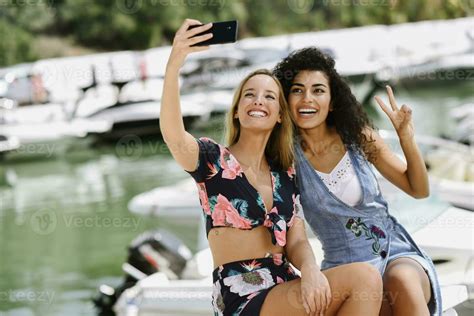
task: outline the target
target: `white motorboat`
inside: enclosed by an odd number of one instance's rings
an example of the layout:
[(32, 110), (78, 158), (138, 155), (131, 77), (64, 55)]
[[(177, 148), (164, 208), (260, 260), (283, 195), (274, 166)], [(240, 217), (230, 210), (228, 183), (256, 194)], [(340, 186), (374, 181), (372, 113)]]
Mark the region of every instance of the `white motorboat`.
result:
[[(427, 136), (417, 135), (416, 140), (419, 145), (428, 168), (431, 186), (441, 198), (455, 206), (470, 210), (474, 210), (474, 152), (472, 147), (456, 142), (435, 137)], [(400, 151), (397, 134), (391, 131), (380, 130), (380, 135), (392, 146)]]
[(210, 110), (211, 114), (226, 114), (231, 107), (233, 99), (234, 93), (233, 89), (216, 89), (218, 90), (213, 90), (191, 93), (193, 94), (183, 95), (182, 97), (191, 99), (195, 102), (201, 104), (205, 106)]
[[(130, 102), (122, 103), (111, 106), (88, 115), (87, 119), (91, 121), (109, 121), (112, 125), (111, 132), (101, 135), (102, 138), (115, 139), (128, 135), (160, 135), (159, 124), (160, 102), (153, 100), (152, 101)], [(211, 112), (210, 108), (196, 101), (193, 95), (181, 96), (181, 110), (185, 127), (189, 128), (195, 123), (200, 120), (205, 120), (209, 118)]]
[(20, 147), (20, 143), (17, 137), (7, 137), (3, 135), (0, 135), (0, 157), (5, 153), (18, 149)]
[(159, 187), (147, 192), (138, 195), (131, 199), (128, 205), (128, 209), (133, 213), (142, 215), (161, 216), (184, 217), (201, 217), (201, 214), (197, 188), (193, 179), (186, 179), (177, 183), (177, 184), (165, 187)]
[(474, 103), (468, 103), (457, 107), (451, 110), (449, 114), (453, 118), (458, 121), (461, 120), (466, 117), (470, 116), (474, 116)]
[(54, 155), (64, 153), (73, 146), (78, 146), (77, 140), (83, 140), (87, 143), (91, 140), (85, 138), (88, 136), (101, 134), (106, 132), (111, 129), (111, 124), (105, 120), (92, 121), (80, 118), (67, 119), (67, 115), (62, 104), (43, 104), (9, 108), (2, 108), (0, 114), (0, 134), (10, 139), (16, 139), (20, 145), (8, 154), (20, 157), (44, 156), (49, 157)]
[(474, 103), (467, 103), (450, 110), (449, 114), (456, 122), (456, 126), (454, 127), (454, 131), (450, 137), (457, 141), (467, 144), (474, 145)]

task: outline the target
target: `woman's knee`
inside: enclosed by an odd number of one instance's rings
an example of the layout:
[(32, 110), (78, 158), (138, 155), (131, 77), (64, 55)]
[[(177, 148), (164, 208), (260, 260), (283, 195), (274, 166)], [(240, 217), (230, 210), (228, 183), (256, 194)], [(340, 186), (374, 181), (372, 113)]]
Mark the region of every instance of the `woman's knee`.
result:
[(365, 303), (372, 302), (379, 305), (383, 297), (383, 284), (381, 276), (378, 270), (373, 266), (367, 263), (352, 263), (344, 266), (344, 271), (343, 282), (345, 290), (347, 294), (346, 298), (349, 298), (353, 301), (359, 301)]
[(397, 265), (390, 267), (388, 267), (384, 275), (383, 279), (384, 287), (388, 290), (395, 288), (399, 289), (404, 288), (409, 288), (413, 284), (419, 284), (419, 274), (416, 270), (409, 266), (403, 265)]
[(383, 288), (383, 284), (382, 277), (378, 269), (372, 265), (368, 263), (362, 262), (359, 262), (350, 264), (351, 268), (351, 273), (353, 281), (360, 286), (360, 287), (382, 292)]

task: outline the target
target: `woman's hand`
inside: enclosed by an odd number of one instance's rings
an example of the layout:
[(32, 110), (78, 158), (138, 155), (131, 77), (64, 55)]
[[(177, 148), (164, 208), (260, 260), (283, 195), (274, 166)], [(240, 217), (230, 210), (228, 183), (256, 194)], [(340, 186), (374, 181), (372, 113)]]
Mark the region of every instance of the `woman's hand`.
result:
[(317, 269), (313, 267), (302, 267), (301, 272), (301, 286), (302, 302), (307, 314), (312, 315), (322, 315), (328, 308), (332, 299), (329, 283), (325, 275)]
[(404, 138), (405, 139), (413, 138), (414, 134), (414, 128), (412, 118), (412, 112), (411, 108), (404, 104), (399, 110), (391, 87), (387, 85), (386, 87), (389, 100), (391, 107), (391, 111), (389, 108), (380, 98), (381, 97), (376, 96), (375, 99), (382, 109), (387, 115), (390, 119), (400, 139)]
[(191, 29), (188, 28), (193, 25), (198, 25), (202, 24), (200, 21), (192, 19), (186, 19), (180, 27), (176, 33), (173, 42), (172, 50), (168, 62), (168, 66), (178, 67), (178, 70), (182, 66), (187, 55), (193, 52), (197, 52), (207, 50), (210, 46), (191, 46), (196, 44), (212, 38), (212, 33), (210, 33), (198, 36), (194, 36), (205, 31), (212, 27), (212, 23), (210, 23)]

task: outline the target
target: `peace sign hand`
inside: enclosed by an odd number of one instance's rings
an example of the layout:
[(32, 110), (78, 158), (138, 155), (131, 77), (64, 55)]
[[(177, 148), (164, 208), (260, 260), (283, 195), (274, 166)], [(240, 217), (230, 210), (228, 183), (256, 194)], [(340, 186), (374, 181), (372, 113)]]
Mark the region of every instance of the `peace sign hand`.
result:
[(412, 138), (414, 135), (414, 127), (412, 119), (412, 112), (411, 108), (404, 104), (402, 106), (399, 110), (391, 87), (387, 85), (386, 88), (390, 103), (391, 109), (382, 101), (380, 97), (376, 96), (375, 95), (375, 99), (382, 109), (387, 115), (391, 121), (400, 139), (403, 138)]
[(192, 19), (186, 19), (180, 27), (176, 33), (173, 41), (172, 50), (168, 61), (168, 65), (172, 65), (179, 68), (182, 66), (187, 55), (193, 52), (197, 52), (207, 50), (210, 46), (191, 46), (212, 38), (212, 33), (196, 36), (196, 35), (201, 33), (211, 28), (213, 23), (210, 23), (196, 27), (192, 29), (188, 28), (193, 25), (198, 25), (202, 24), (200, 21)]

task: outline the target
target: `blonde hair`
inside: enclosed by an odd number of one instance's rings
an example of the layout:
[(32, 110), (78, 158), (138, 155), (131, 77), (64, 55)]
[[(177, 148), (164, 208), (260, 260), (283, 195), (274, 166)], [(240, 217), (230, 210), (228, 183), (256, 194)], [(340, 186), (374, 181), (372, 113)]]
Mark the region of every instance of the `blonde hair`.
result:
[(235, 91), (231, 108), (226, 117), (226, 140), (228, 147), (238, 142), (240, 135), (240, 122), (238, 118), (235, 118), (243, 89), (248, 80), (257, 75), (266, 75), (272, 78), (279, 87), (279, 91), (278, 95), (280, 108), (281, 123), (277, 123), (274, 127), (266, 146), (265, 151), (266, 157), (283, 170), (286, 170), (292, 166), (294, 159), (293, 137), (294, 133), (294, 129), (288, 104), (284, 96), (282, 87), (278, 79), (268, 69), (258, 69), (245, 77), (241, 82)]

